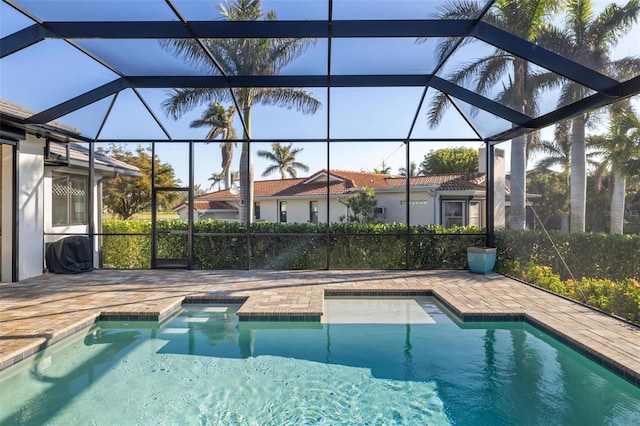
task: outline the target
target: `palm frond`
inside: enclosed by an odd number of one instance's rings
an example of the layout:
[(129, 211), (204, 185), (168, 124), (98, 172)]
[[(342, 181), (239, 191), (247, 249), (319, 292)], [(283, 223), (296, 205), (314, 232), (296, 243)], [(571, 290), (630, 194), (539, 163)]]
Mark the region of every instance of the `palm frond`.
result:
[(262, 177), (266, 177), (278, 171), (279, 169), (278, 165), (269, 165), (262, 174)]
[(226, 89), (218, 88), (176, 88), (168, 91), (166, 99), (162, 102), (161, 106), (167, 116), (177, 119), (186, 112), (203, 103), (208, 102), (227, 102), (231, 100), (230, 92)]
[(601, 14), (594, 19), (592, 25), (589, 26), (589, 39), (594, 46), (601, 46), (610, 49), (616, 45), (620, 39), (626, 35), (637, 20), (640, 12), (640, 0), (630, 0), (626, 5), (622, 6), (613, 3), (607, 6)]
[(305, 164), (300, 162), (294, 161), (290, 163), (290, 167), (294, 169), (299, 169), (306, 172), (309, 171), (309, 167)]
[(427, 120), (430, 128), (433, 129), (437, 128), (443, 117), (450, 103), (449, 99), (446, 94), (442, 92), (438, 92), (438, 94), (432, 98), (427, 115)]
[(254, 89), (253, 96), (255, 102), (264, 105), (272, 105), (291, 109), (293, 108), (306, 114), (313, 114), (321, 107), (321, 103), (312, 93), (300, 88), (295, 88), (280, 87), (276, 88), (266, 88)]

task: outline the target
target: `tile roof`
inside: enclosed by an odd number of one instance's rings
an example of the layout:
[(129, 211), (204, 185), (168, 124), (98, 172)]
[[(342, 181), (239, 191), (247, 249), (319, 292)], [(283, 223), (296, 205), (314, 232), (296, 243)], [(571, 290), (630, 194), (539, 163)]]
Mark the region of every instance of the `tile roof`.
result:
[[(468, 172), (464, 173), (439, 174), (419, 176), (410, 178), (410, 186), (424, 186), (437, 187), (440, 189), (449, 189), (447, 187), (454, 187), (459, 184), (460, 188), (464, 186), (464, 189), (472, 189), (466, 184), (472, 184), (482, 190), (484, 190), (484, 186), (480, 186), (485, 182), (485, 173), (481, 172)], [(405, 187), (405, 177), (394, 177), (387, 179), (390, 187)]]
[[(254, 197), (282, 197), (327, 195), (327, 170), (323, 169), (306, 178), (285, 179), (258, 181), (254, 181)], [(393, 188), (403, 188), (405, 184), (405, 178), (401, 177), (362, 172), (339, 170), (331, 170), (329, 188), (329, 195), (345, 195), (350, 194), (366, 186), (374, 189)], [(444, 190), (484, 190), (485, 173), (477, 172), (420, 176), (410, 178), (411, 187), (429, 186)], [(235, 198), (228, 189), (198, 196), (199, 200), (210, 200)]]
[[(67, 150), (67, 144), (53, 141), (49, 141), (49, 151), (46, 160), (54, 164), (58, 162), (64, 163), (68, 162), (73, 165), (88, 168), (89, 162), (89, 148), (76, 143), (68, 143), (68, 153)], [(129, 164), (116, 159), (95, 150), (94, 155), (94, 167), (98, 170), (104, 170), (116, 173), (133, 176), (142, 176), (138, 167)]]
[[(31, 117), (37, 113), (21, 106), (6, 99), (0, 97), (0, 113), (8, 115), (19, 119), (24, 120)], [(60, 130), (62, 130), (80, 135), (80, 131), (76, 128), (56, 121), (52, 121), (46, 124), (54, 128)]]

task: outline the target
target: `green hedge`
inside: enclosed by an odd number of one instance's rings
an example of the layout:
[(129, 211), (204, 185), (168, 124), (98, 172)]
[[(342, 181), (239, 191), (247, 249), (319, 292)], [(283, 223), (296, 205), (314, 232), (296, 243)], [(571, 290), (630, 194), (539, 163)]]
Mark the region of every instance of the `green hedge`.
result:
[(552, 271), (551, 267), (538, 265), (531, 262), (523, 264), (517, 261), (507, 261), (502, 266), (502, 271), (509, 275), (535, 285), (594, 307), (636, 323), (640, 323), (640, 282), (632, 278), (628, 278), (615, 282), (609, 279), (583, 278), (576, 280), (562, 280), (560, 276)]
[(151, 223), (147, 221), (123, 220), (103, 220), (102, 232), (114, 234), (143, 234), (134, 236), (114, 235), (106, 235), (102, 236), (102, 267), (121, 269), (147, 269), (151, 267), (151, 242), (150, 237), (151, 227)]
[(516, 261), (524, 265), (531, 263), (542, 266), (547, 266), (564, 281), (571, 278), (579, 279), (583, 277), (619, 281), (629, 278), (640, 279), (640, 235), (613, 235), (598, 233), (583, 233), (565, 234), (558, 232), (529, 231), (499, 230), (496, 234), (496, 245), (498, 249), (496, 266), (499, 271), (506, 262)]
[[(332, 269), (405, 269), (407, 260), (405, 249), (407, 242), (407, 230), (405, 224), (381, 224), (335, 223), (329, 225), (329, 235), (325, 224), (295, 223), (290, 224), (260, 222), (251, 224), (250, 250), (252, 269), (323, 269), (327, 267), (327, 256)], [(449, 235), (481, 232), (478, 228), (472, 227), (445, 228), (432, 225), (411, 227), (409, 237), (409, 269), (466, 269), (466, 246), (485, 244), (484, 235)], [(194, 268), (199, 269), (245, 269), (247, 264), (247, 227), (235, 222), (209, 220), (194, 222)], [(103, 265), (108, 268), (150, 268), (150, 222), (110, 220), (103, 223), (103, 233), (138, 233), (147, 235), (135, 236), (118, 236), (112, 235), (103, 237)], [(186, 235), (166, 235), (160, 234), (157, 239), (157, 251), (160, 258), (186, 258)], [(187, 222), (178, 220), (158, 221), (158, 230), (187, 230)]]

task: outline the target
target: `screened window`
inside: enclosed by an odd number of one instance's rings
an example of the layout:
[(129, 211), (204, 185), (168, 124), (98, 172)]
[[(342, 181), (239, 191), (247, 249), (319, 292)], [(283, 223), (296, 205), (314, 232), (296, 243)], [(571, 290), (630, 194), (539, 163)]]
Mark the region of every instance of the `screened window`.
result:
[(52, 225), (62, 225), (87, 224), (87, 215), (86, 211), (87, 197), (86, 195), (88, 182), (87, 177), (74, 175), (54, 175), (52, 182)]
[(318, 202), (316, 201), (310, 201), (309, 205), (310, 217), (309, 221), (312, 223), (317, 223), (318, 221)]
[(443, 218), (442, 223), (445, 227), (458, 226), (462, 226), (464, 223), (464, 201), (443, 201)]
[(280, 222), (282, 223), (286, 223), (287, 221), (287, 203), (286, 201), (282, 201), (280, 202), (279, 203), (279, 214)]
[(260, 202), (255, 202), (254, 205), (254, 214), (255, 220), (260, 220), (261, 217), (260, 212)]

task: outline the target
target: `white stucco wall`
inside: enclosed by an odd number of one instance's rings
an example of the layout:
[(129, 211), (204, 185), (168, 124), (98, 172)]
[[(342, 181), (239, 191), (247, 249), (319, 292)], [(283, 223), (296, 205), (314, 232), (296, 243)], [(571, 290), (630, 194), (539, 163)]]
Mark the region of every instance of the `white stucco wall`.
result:
[(43, 271), (44, 248), (42, 243), (44, 230), (44, 171), (43, 152), (45, 140), (28, 135), (26, 141), (20, 142), (18, 158), (18, 185), (19, 191), (18, 195), (19, 251), (18, 264), (19, 280), (41, 275)]
[[(407, 223), (406, 206), (406, 197), (404, 191), (392, 192), (379, 192), (375, 194), (378, 202), (378, 207), (384, 207), (386, 212), (385, 216), (379, 216), (378, 220), (385, 223)], [(409, 221), (411, 225), (425, 225), (433, 223), (435, 198), (425, 189), (423, 190), (413, 190), (410, 196)]]
[[(260, 220), (271, 222), (279, 222), (279, 201), (287, 201), (287, 223), (308, 223), (310, 220), (310, 201), (318, 201), (318, 223), (327, 223), (327, 202), (326, 197), (319, 196), (318, 198), (305, 198), (293, 200), (291, 199), (277, 199), (260, 200), (261, 212), (261, 216)], [(330, 198), (329, 203), (330, 212), (329, 213), (329, 222), (339, 222), (341, 217), (346, 215), (347, 210), (345, 205), (338, 200), (346, 202), (347, 198), (343, 198)]]
[(10, 282), (12, 278), (12, 259), (14, 255), (12, 251), (12, 230), (14, 222), (12, 216), (12, 172), (13, 166), (12, 147), (8, 145), (0, 145), (2, 168), (2, 174), (1, 178), (2, 190), (2, 206), (1, 210), (2, 232), (1, 251), (2, 257), (0, 277), (0, 281)]

